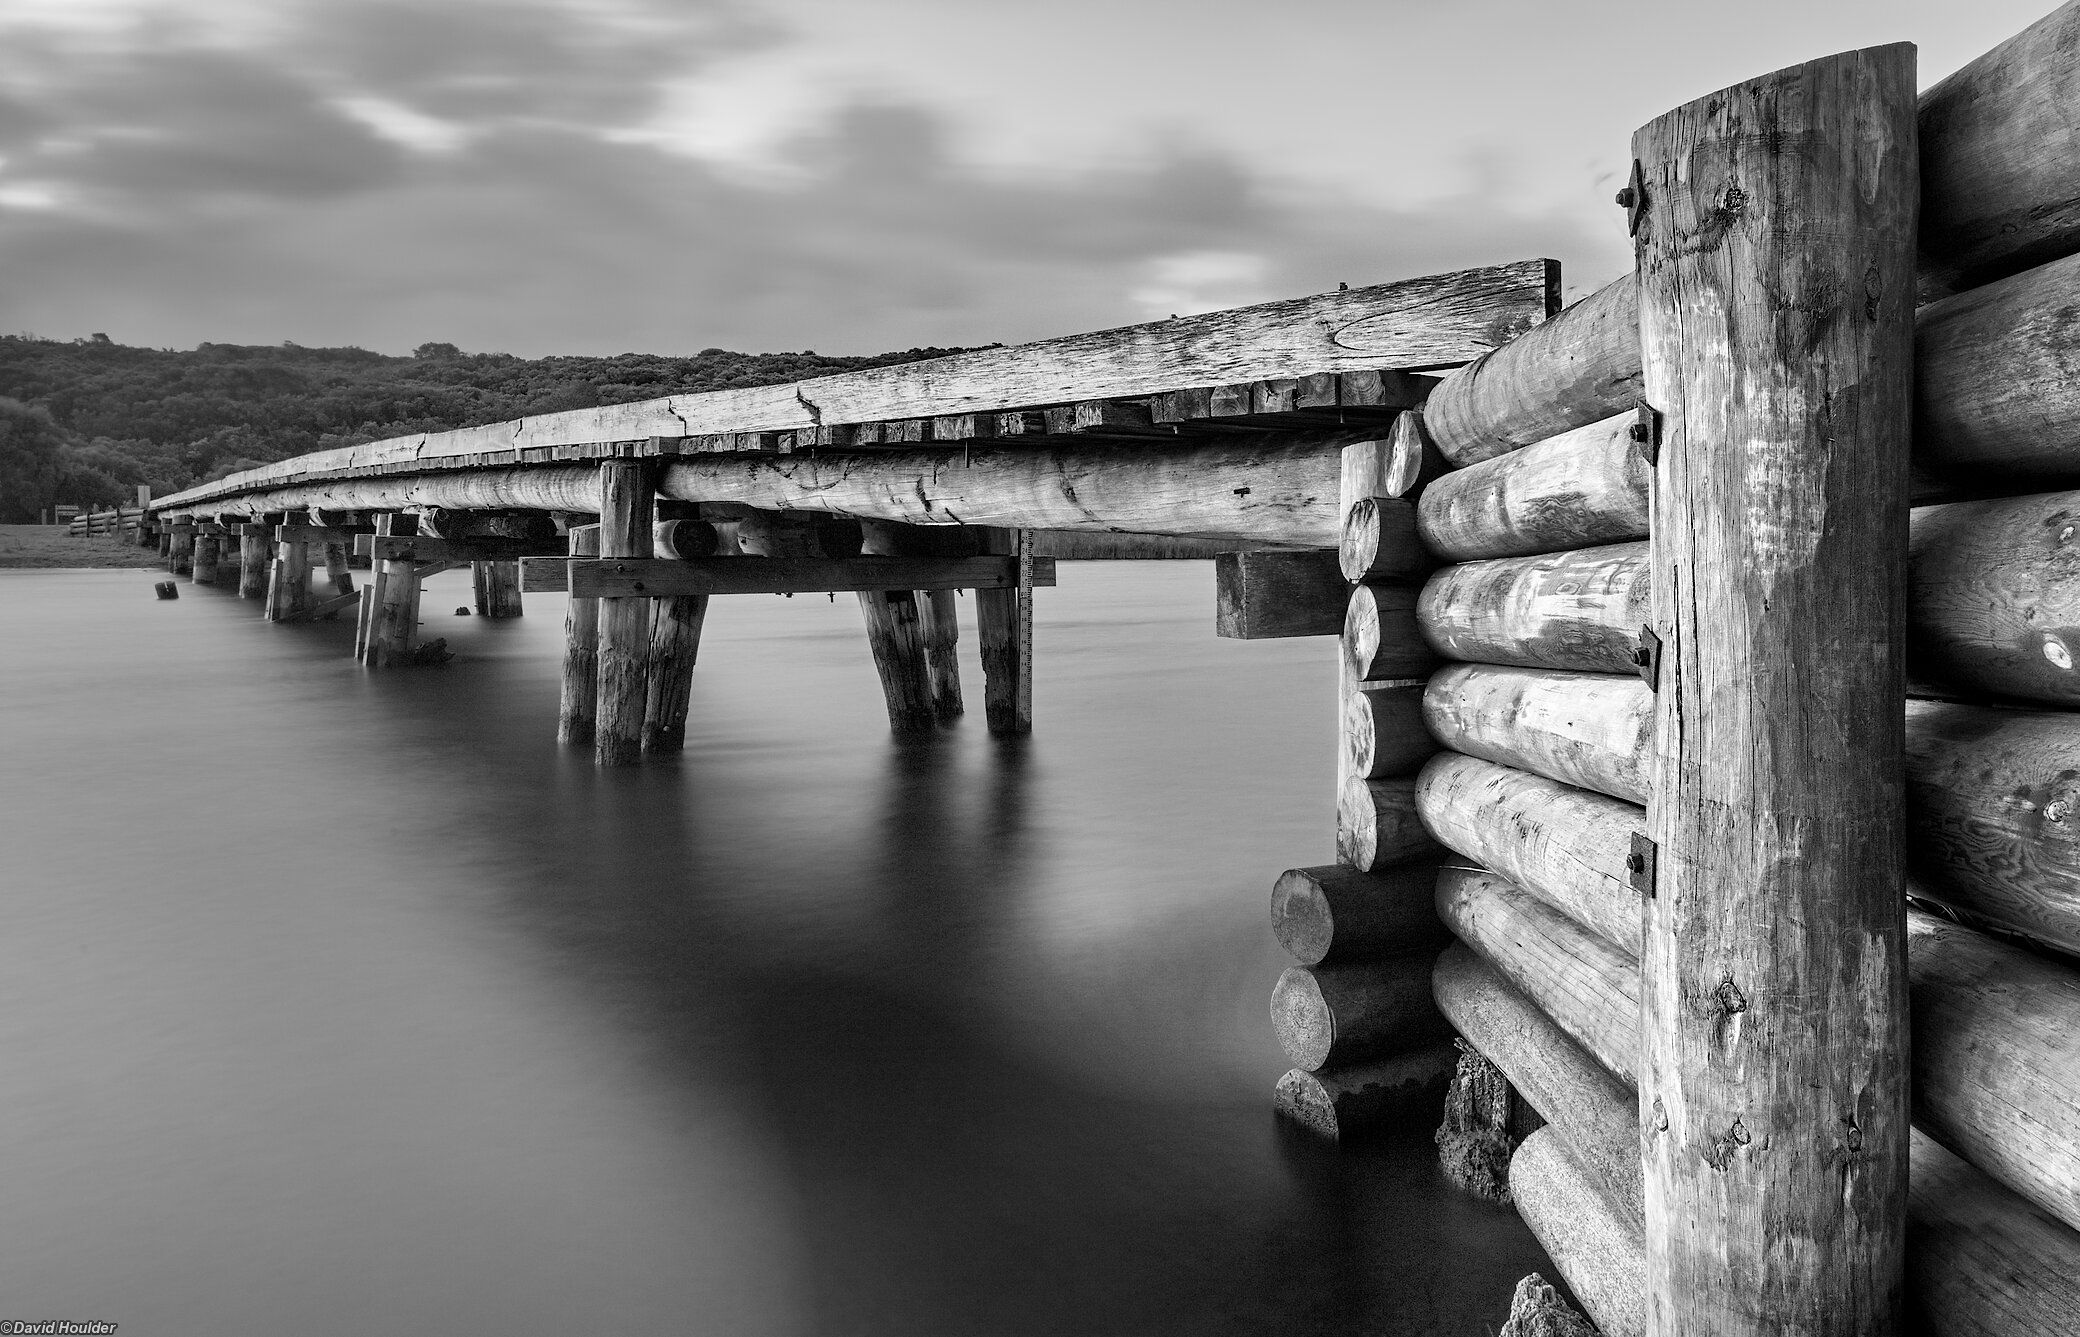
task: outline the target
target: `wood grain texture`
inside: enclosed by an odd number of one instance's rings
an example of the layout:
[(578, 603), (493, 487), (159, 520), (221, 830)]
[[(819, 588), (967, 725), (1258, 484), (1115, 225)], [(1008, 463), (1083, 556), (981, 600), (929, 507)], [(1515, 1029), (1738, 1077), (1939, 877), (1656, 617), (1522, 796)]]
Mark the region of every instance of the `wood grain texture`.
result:
[[(597, 597), (578, 572), (588, 563), (572, 560), (571, 595), (598, 598), (594, 750), (596, 763), (603, 766), (629, 765), (641, 760), (641, 742), (649, 695), (648, 677), (653, 601), (650, 597)], [(624, 459), (602, 461), (597, 470), (600, 560), (616, 558), (650, 561), (654, 550), (655, 468), (650, 461)], [(706, 592), (698, 589), (659, 590), (660, 594), (683, 596)], [(674, 570), (693, 564), (663, 563)], [(717, 565), (734, 567), (743, 563), (732, 560)]]
[(1483, 560), (1443, 567), (1425, 583), (1417, 605), (1417, 621), (1425, 641), (1444, 659), (1606, 673), (1633, 673), (1640, 628), (1649, 621), (1651, 602), (1647, 544), (1629, 543), (1528, 557)]
[[(579, 597), (600, 598), (639, 596), (654, 598), (708, 595), (946, 589), (1010, 589), (1019, 583), (1016, 558), (986, 556), (966, 558), (857, 557), (844, 559), (757, 557), (720, 557), (678, 561), (650, 558), (572, 560), (567, 566), (571, 592)], [(1033, 584), (1045, 587), (1056, 583), (1055, 559), (1034, 559)]]
[(937, 723), (920, 621), (919, 600), (915, 589), (902, 588), (861, 591), (857, 596), (878, 677), (882, 687), (891, 730), (899, 734), (931, 731)]
[(1435, 864), (1415, 863), (1371, 873), (1340, 864), (1288, 869), (1274, 883), (1271, 906), (1273, 930), (1281, 946), (1303, 965), (1336, 964), (1436, 951), (1448, 938), (1434, 911)]
[(1341, 774), (1372, 780), (1413, 774), (1439, 748), (1424, 724), (1423, 687), (1414, 684), (1368, 687), (1361, 683), (1347, 683), (1341, 694), (1340, 728)]
[(1008, 347), (777, 385), (687, 395), (550, 414), (476, 428), (398, 438), (313, 454), (237, 474), (166, 498), (158, 507), (186, 505), (295, 481), (341, 477), (403, 464), (418, 469), (522, 462), (525, 454), (583, 445), (732, 433), (791, 432), (837, 424), (945, 416), (1154, 394), (1183, 386), (1227, 384), (1329, 371), (1456, 367), (1508, 341), (1549, 315), (1558, 266), (1549, 260), (1529, 260)]
[(1362, 497), (1346, 510), (1338, 552), (1342, 574), (1347, 582), (1418, 582), (1436, 565), (1417, 533), (1415, 503), (1392, 497)]
[(1369, 1061), (1446, 1038), (1449, 1030), (1432, 1000), (1429, 982), (1430, 962), (1408, 957), (1365, 963), (1286, 968), (1274, 987), (1270, 1007), (1274, 1035), (1289, 1059), (1304, 1071)]
[(1484, 558), (1523, 556), (1637, 540), (1648, 536), (1650, 468), (1631, 434), (1637, 415), (1625, 412), (1440, 477), (1425, 488), (1418, 504), (1417, 522), (1422, 541), (1440, 561), (1461, 562)]
[(1335, 550), (1225, 552), (1214, 557), (1216, 636), (1234, 639), (1259, 639), (1338, 635), (1343, 627), (1348, 591)]
[[(598, 601), (594, 599), (570, 598), (566, 605), (564, 653), (562, 664), (557, 739), (565, 745), (589, 745), (593, 742), (597, 692)], [(597, 556), (599, 548), (599, 527), (595, 524), (571, 527), (567, 541), (571, 558)]]
[(1636, 1095), (1630, 1085), (1608, 1071), (1531, 1000), (1463, 943), (1446, 948), (1433, 969), (1433, 993), (1442, 1014), (1468, 1042), (1505, 1073), (1511, 1085), (1564, 1137), (1586, 1166), (1594, 1169), (1636, 1223), (1644, 1216)]
[(1443, 377), (1430, 394), (1423, 410), (1423, 425), (1441, 454), (1460, 468), (1507, 453), (1631, 408), (1640, 393), (1641, 377), (1637, 289), (1634, 276), (1626, 275), (1564, 310), (1514, 341)]
[(1425, 829), (1416, 813), (1414, 779), (1369, 780), (1356, 776), (1344, 776), (1340, 784), (1336, 818), (1336, 849), (1340, 861), (1363, 872), (1373, 872), (1437, 855), (1441, 848)]
[(1921, 96), (1919, 109), (1921, 178), (1920, 260), (1931, 281), (1948, 286), (1969, 285), (2080, 250), (2080, 3), (2067, 3), (1934, 86)]
[(2069, 954), (2080, 955), (2080, 770), (2080, 715), (2058, 712), (1998, 710), (1967, 704), (1908, 701), (1907, 716), (1908, 878), (1914, 894), (1951, 906)]
[(1907, 1278), (1909, 1313), (1931, 1337), (2069, 1337), (2080, 1308), (2080, 1233), (2039, 1210), (1917, 1129), (1912, 1136)]
[(1035, 650), (1032, 617), (1032, 588), (1043, 580), (1052, 583), (1053, 564), (1033, 556), (1034, 531), (985, 528), (977, 534), (984, 552), (1018, 558), (1019, 580), (1011, 589), (979, 588), (975, 597), (979, 656), (984, 674), (985, 715), (989, 732), (1000, 737), (1030, 734), (1033, 720), (1033, 676)]
[(1353, 682), (1418, 679), (1427, 675), (1440, 661), (1422, 635), (1416, 620), (1417, 590), (1405, 586), (1359, 585), (1350, 592), (1340, 633), (1340, 655), (1344, 675)]
[(1627, 864), (1633, 835), (1644, 832), (1647, 818), (1642, 807), (1504, 766), (1445, 751), (1426, 764), (1416, 783), (1417, 810), (1427, 831), (1443, 846), (1495, 872), (1632, 957), (1640, 953), (1641, 895), (1631, 886)]
[(191, 557), (191, 579), (194, 584), (207, 586), (217, 584), (222, 541), (216, 534), (198, 534), (194, 542)]
[(1908, 667), (1913, 678), (1969, 692), (2080, 708), (2080, 504), (2080, 492), (2068, 491), (1984, 501), (1960, 502), (1917, 508), (1912, 512), (1908, 586)]
[(2080, 256), (2071, 256), (1929, 305), (1917, 312), (1914, 453), (1917, 466), (1970, 492), (2080, 484)]
[(2080, 1067), (2072, 1059), (2080, 1040), (2080, 972), (1961, 926), (1912, 910), (1907, 915), (1911, 942), (1914, 1121), (1924, 1132), (2069, 1227), (2080, 1228)]
[(1387, 434), (1343, 447), (1341, 495), (1344, 499), (1343, 514), (1347, 516), (1351, 504), (1363, 497), (1403, 498), (1415, 495), (1424, 485), (1446, 472), (1450, 468), (1420, 427), (1420, 411), (1412, 410), (1397, 414)]
[(1653, 692), (1638, 678), (1485, 665), (1451, 664), (1432, 675), (1423, 696), (1423, 720), (1431, 736), (1444, 748), (1638, 804), (1646, 803), (1654, 710)]
[(472, 563), (473, 591), (477, 615), (500, 620), (520, 617), (524, 613), (517, 560), (477, 561)]
[(1639, 971), (1635, 959), (1495, 873), (1448, 865), (1440, 871), (1437, 887), (1438, 914), (1448, 927), (1614, 1075), (1630, 1084), (1636, 1082), (1639, 1041)]
[(957, 592), (950, 590), (916, 591), (919, 614), (919, 628), (925, 651), (927, 676), (935, 714), (941, 723), (956, 719), (965, 713), (959, 673)]
[(1657, 1333), (1858, 1335), (1889, 1330), (1899, 1315), (1907, 1162), (1902, 782), (1903, 598), (1917, 185), (1913, 47), (1900, 43), (1813, 60), (1725, 90), (1663, 115), (1633, 137), (1647, 192), (1637, 245), (1645, 399), (1665, 415), (1652, 518), (1654, 627), (1664, 643), (1652, 808), (1661, 889), (1647, 904), (1642, 1105), (1658, 1112), (1646, 1139), (1650, 1330)]
[(1370, 1129), (1433, 1122), (1456, 1065), (1458, 1055), (1452, 1044), (1435, 1044), (1369, 1063), (1316, 1072), (1294, 1069), (1281, 1076), (1273, 1091), (1275, 1112), (1318, 1136), (1333, 1141)]
[(647, 755), (674, 753), (684, 750), (693, 675), (709, 601), (707, 596), (685, 596), (653, 600), (644, 719), (642, 724), (641, 751)]
[(238, 593), (240, 598), (249, 599), (265, 598), (272, 541), (270, 528), (264, 525), (248, 524), (241, 527), (239, 543), (239, 564)]
[(1626, 1210), (1607, 1181), (1584, 1163), (1555, 1128), (1547, 1127), (1529, 1135), (1512, 1158), (1509, 1174), (1511, 1196), (1523, 1220), (1536, 1236), (1603, 1337), (1643, 1337), (1647, 1330), (1645, 1228)]

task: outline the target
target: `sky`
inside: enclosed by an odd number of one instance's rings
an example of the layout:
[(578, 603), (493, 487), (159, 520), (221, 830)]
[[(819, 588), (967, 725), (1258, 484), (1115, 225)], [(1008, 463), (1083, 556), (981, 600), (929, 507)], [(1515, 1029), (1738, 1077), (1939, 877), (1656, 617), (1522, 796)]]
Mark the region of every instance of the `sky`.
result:
[(187, 349), (200, 342), (346, 344), (399, 354), (429, 340), (512, 354), (812, 350), (827, 354), (1027, 340), (1532, 256), (1559, 258), (1571, 298), (1630, 266), (1622, 214), (1612, 203), (1638, 125), (1710, 91), (1816, 55), (1893, 41), (1917, 42), (1924, 88), (2057, 6), (2048, 0), (1750, 0), (1739, 8), (1677, 0), (325, 0), (0, 0), (0, 331)]

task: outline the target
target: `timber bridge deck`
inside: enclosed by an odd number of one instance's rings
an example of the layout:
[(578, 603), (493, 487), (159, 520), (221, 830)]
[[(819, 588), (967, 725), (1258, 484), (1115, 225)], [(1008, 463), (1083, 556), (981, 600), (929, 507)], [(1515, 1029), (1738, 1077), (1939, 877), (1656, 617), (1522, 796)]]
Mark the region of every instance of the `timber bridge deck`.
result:
[[(991, 730), (1030, 729), (1031, 591), (1049, 582), (1051, 530), (1217, 538), (1222, 634), (1340, 638), (1337, 864), (1288, 869), (1272, 892), (1273, 929), (1298, 961), (1273, 988), (1272, 1024), (1296, 1065), (1275, 1092), (1283, 1112), (1327, 1135), (1444, 1104), (1446, 1159), (1469, 1186), (1513, 1201), (1605, 1334), (2080, 1333), (2080, 441), (2080, 0), (1917, 95), (1911, 45), (1822, 57), (1701, 98), (1638, 130), (1614, 222), (1634, 237), (1636, 271), (1559, 311), (1557, 266), (1539, 259), (764, 389), (681, 396), (323, 452), (240, 474), (156, 502), (148, 531), (197, 583), (236, 582), (276, 621), (357, 611), (356, 655), (373, 668), (431, 657), (415, 638), (420, 580), (449, 563), (472, 563), (486, 614), (516, 613), (522, 586), (568, 592), (562, 737), (617, 765), (682, 746), (688, 679), (708, 599), (735, 592), (858, 591), (894, 727), (919, 730), (960, 709), (951, 589), (974, 588)], [(348, 573), (355, 550), (374, 564), (365, 590)]]

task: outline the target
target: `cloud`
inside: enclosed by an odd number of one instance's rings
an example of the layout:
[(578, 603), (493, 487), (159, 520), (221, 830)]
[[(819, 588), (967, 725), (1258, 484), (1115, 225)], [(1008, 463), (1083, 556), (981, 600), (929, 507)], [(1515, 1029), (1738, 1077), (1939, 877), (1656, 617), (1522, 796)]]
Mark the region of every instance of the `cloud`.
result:
[(179, 346), (211, 341), (350, 343), (400, 352), (428, 339), (523, 353), (813, 348), (826, 353), (1044, 337), (1186, 310), (1542, 254), (1609, 251), (1564, 218), (1509, 213), (1492, 193), (1398, 211), (1315, 183), (1282, 179), (1207, 147), (1160, 143), (1049, 171), (995, 172), (957, 158), (944, 116), (887, 96), (845, 102), (771, 148), (773, 171), (751, 178), (643, 133), (661, 108), (708, 72), (787, 38), (727, 0), (678, 5), (540, 0), (516, 4), (304, 3), (214, 28), (156, 9), (83, 33), (31, 26), (0, 34), (0, 242), (10, 261), (0, 325), (64, 336), (102, 329), (127, 342)]

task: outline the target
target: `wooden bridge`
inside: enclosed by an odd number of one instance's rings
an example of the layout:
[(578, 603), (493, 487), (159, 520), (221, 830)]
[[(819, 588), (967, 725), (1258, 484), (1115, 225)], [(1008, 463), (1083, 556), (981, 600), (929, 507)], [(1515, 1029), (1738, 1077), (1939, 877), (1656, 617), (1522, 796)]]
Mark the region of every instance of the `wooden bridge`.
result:
[(2080, 1), (1917, 96), (1913, 47), (1885, 46), (1810, 61), (1701, 98), (1638, 130), (1612, 224), (1634, 237), (1637, 270), (1561, 312), (1556, 265), (1539, 259), (776, 387), (675, 397), (323, 452), (230, 477), (154, 503), (157, 538), (198, 584), (230, 581), (280, 621), (356, 612), (356, 655), (373, 668), (438, 657), (417, 639), (419, 584), (446, 564), (472, 563), (484, 614), (516, 614), (523, 587), (569, 593), (561, 736), (618, 765), (682, 746), (688, 680), (709, 598), (741, 592), (857, 591), (895, 728), (920, 729), (961, 710), (951, 589), (974, 589), (991, 730), (1031, 728), (1031, 591), (1050, 583), (1054, 535), (1104, 532), (1217, 538), (1222, 634), (1341, 638), (1336, 864), (1289, 869), (1273, 888), (1273, 929), (1299, 962), (1274, 986), (1272, 1024), (1297, 1066), (1277, 1086), (1279, 1108), (1326, 1135), (1445, 1103), (1440, 1146), (1467, 1185), (1513, 1201), (1606, 1334), (2067, 1334), (2080, 1331), (2080, 511)]

